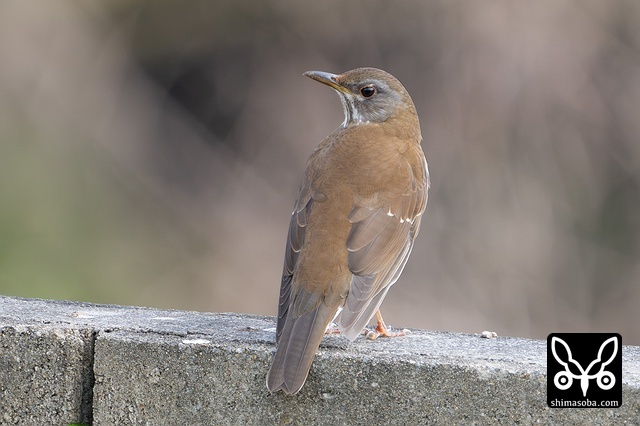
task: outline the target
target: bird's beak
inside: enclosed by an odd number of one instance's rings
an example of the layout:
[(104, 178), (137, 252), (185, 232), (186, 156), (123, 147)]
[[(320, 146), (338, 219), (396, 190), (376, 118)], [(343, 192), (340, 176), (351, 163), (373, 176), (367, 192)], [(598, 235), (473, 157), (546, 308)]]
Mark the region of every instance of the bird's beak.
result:
[(351, 93), (349, 89), (343, 86), (337, 82), (337, 75), (331, 73), (319, 71), (309, 71), (302, 74), (312, 79), (329, 86), (338, 91), (349, 94)]

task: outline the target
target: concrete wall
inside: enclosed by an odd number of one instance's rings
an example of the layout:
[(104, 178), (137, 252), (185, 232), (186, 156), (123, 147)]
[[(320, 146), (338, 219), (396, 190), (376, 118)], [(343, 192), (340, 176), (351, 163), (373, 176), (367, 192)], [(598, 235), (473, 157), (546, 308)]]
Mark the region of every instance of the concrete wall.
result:
[(623, 352), (623, 406), (616, 409), (548, 409), (546, 402), (546, 342), (513, 338), (482, 339), (478, 336), (416, 330), (406, 338), (369, 340), (362, 338), (351, 344), (339, 336), (325, 336), (305, 387), (296, 397), (268, 393), (264, 382), (274, 348), (274, 318), (234, 314), (212, 314), (5, 297), (0, 296), (0, 424), (47, 424), (92, 423), (97, 425), (132, 424), (334, 424), (482, 424), (491, 423), (514, 424), (640, 424), (640, 348), (625, 346)]

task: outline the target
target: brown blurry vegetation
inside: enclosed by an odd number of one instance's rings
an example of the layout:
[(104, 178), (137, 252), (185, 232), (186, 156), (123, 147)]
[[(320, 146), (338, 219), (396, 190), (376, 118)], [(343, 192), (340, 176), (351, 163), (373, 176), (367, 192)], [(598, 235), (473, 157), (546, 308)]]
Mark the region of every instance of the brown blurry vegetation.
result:
[(640, 344), (640, 5), (638, 1), (415, 1), (393, 2), (183, 1), (141, 1), (2, 2), (0, 6), (0, 294), (213, 311), (275, 314), (287, 225), (306, 159), (322, 138), (342, 122), (342, 110), (335, 94), (300, 75), (307, 70), (343, 71), (360, 66), (379, 66), (397, 76), (412, 94), (420, 115), (433, 183), (421, 233), (404, 273), (382, 307), (391, 325), (466, 332), (494, 331), (499, 334), (541, 338), (558, 331), (620, 331), (626, 344)]

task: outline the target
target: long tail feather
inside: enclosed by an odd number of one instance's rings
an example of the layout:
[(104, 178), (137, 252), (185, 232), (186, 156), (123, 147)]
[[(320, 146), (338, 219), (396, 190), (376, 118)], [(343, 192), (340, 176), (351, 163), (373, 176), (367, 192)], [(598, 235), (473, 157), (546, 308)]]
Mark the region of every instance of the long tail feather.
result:
[(267, 388), (273, 392), (281, 390), (288, 394), (294, 394), (298, 392), (305, 382), (317, 350), (325, 332), (327, 326), (334, 314), (326, 305), (322, 304), (310, 312), (296, 318), (291, 315), (287, 318), (278, 345), (272, 366), (267, 375)]

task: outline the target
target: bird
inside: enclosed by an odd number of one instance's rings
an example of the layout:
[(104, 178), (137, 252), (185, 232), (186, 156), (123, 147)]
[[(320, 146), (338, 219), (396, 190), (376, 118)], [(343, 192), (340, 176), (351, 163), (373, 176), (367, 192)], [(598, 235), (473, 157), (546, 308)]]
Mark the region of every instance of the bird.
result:
[(366, 67), (348, 71), (338, 75), (321, 71), (307, 71), (304, 75), (335, 90), (339, 95), (345, 115), (344, 122), (318, 145), (308, 160), (289, 225), (279, 297), (276, 336), (277, 349), (266, 379), (267, 389), (272, 392), (281, 391), (290, 395), (296, 394), (305, 383), (317, 350), (328, 326), (335, 321), (341, 334), (353, 342), (360, 335), (375, 314), (379, 323), (369, 337), (402, 335), (390, 331), (385, 325), (379, 309), (391, 286), (398, 280), (412, 250), (426, 206), (430, 182), (427, 162), (421, 146), (422, 137), (418, 115), (409, 93), (395, 77), (380, 69)]

